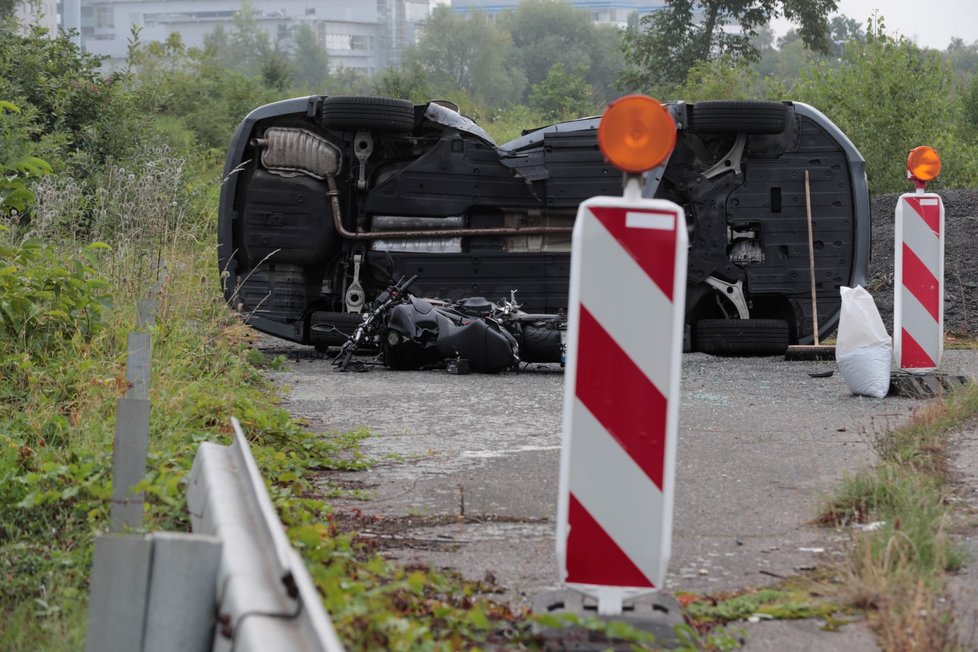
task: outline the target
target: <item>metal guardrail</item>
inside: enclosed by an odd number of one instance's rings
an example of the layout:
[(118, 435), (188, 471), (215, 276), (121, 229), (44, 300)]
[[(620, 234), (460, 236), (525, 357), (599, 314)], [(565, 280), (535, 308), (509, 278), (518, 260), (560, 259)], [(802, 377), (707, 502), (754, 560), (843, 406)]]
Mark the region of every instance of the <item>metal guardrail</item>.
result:
[(233, 418), (234, 436), (229, 447), (206, 442), (199, 446), (189, 479), (187, 496), (194, 533), (106, 534), (96, 539), (92, 574), (86, 652), (208, 652), (262, 652), (273, 650), (304, 652), (343, 652), (343, 648), (303, 561), (287, 540), (239, 422)]
[(199, 446), (189, 479), (187, 497), (194, 533), (119, 534), (143, 527), (144, 496), (134, 490), (145, 477), (149, 430), (152, 347), (150, 328), (154, 320), (155, 302), (140, 300), (137, 313), (138, 332), (128, 334), (126, 371), (129, 390), (118, 400), (114, 449), (110, 533), (98, 536), (95, 542), (85, 652), (188, 652), (261, 651), (342, 652), (343, 648), (302, 560), (290, 544), (270, 498), (239, 422), (232, 418), (234, 434), (230, 447), (205, 442)]
[(89, 616), (85, 648), (86, 652), (166, 652), (176, 650), (184, 652), (206, 652), (212, 648), (215, 625), (214, 607), (217, 586), (215, 580), (221, 556), (221, 542), (213, 537), (184, 533), (155, 533), (148, 535), (105, 534), (98, 537), (95, 544), (89, 606)]
[(146, 464), (150, 417), (150, 395), (152, 348), (151, 334), (148, 329), (154, 324), (155, 301), (151, 300), (139, 300), (137, 308), (137, 331), (128, 333), (127, 340), (126, 379), (128, 388), (124, 397), (118, 399), (116, 411), (117, 415), (113, 449), (114, 455), (113, 467), (112, 500), (110, 508), (110, 532), (120, 532), (127, 529), (139, 529), (143, 526), (144, 497), (142, 493), (133, 491), (146, 475)]
[(213, 652), (236, 651), (294, 650), (331, 652), (344, 650), (302, 560), (290, 545), (282, 525), (277, 516), (239, 423), (233, 418), (234, 435), (232, 444), (226, 447), (206, 442), (200, 445), (188, 483), (188, 499), (193, 531), (198, 534), (213, 535), (221, 541), (223, 549), (217, 580), (218, 628), (214, 638)]

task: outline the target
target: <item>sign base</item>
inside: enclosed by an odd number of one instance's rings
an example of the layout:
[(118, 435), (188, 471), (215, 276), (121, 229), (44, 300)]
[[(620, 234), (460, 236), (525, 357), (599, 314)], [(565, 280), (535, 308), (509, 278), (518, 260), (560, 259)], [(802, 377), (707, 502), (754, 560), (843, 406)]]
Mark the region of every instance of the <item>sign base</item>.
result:
[[(533, 612), (540, 615), (574, 614), (579, 617), (595, 618), (607, 622), (622, 622), (637, 630), (651, 634), (655, 639), (654, 645), (657, 649), (674, 647), (679, 643), (673, 628), (684, 623), (681, 606), (672, 595), (665, 593), (652, 593), (624, 601), (622, 614), (613, 616), (603, 616), (598, 614), (598, 600), (571, 589), (560, 589), (546, 592), (535, 597), (532, 606)], [(570, 649), (584, 651), (617, 650), (634, 650), (632, 642), (609, 638), (600, 632), (596, 632), (580, 626), (570, 626), (565, 628), (536, 628), (536, 633), (543, 637), (547, 643), (560, 644), (556, 649)]]
[(945, 395), (953, 390), (970, 384), (970, 379), (964, 376), (957, 376), (935, 371), (923, 372), (911, 372), (902, 370), (891, 372), (889, 395), (913, 398), (931, 398)]

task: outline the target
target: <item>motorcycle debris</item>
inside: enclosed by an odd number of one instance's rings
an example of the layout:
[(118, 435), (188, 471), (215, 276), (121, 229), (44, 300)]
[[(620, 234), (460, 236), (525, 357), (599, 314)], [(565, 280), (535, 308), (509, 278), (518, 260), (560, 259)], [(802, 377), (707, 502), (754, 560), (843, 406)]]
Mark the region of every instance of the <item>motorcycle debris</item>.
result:
[(446, 365), (446, 369), (449, 374), (458, 375), (469, 375), (471, 372), (468, 360), (461, 358), (452, 360), (449, 360)]
[(834, 370), (830, 370), (823, 372), (812, 372), (807, 375), (813, 378), (829, 378), (834, 374)]

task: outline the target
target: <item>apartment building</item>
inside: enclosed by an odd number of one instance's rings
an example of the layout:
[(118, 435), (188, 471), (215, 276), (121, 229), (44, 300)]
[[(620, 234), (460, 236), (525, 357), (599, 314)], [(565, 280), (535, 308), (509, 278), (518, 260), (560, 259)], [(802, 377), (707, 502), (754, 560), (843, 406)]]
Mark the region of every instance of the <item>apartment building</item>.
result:
[[(627, 26), (629, 17), (635, 14), (642, 16), (662, 8), (665, 4), (665, 0), (567, 0), (569, 4), (578, 9), (587, 12), (595, 23), (614, 25), (623, 28)], [(452, 10), (463, 14), (478, 11), (492, 16), (499, 13), (515, 9), (521, 0), (451, 0)]]
[[(329, 55), (332, 66), (350, 68), (369, 73), (399, 64), (405, 47), (415, 42), (417, 30), (430, 14), (430, 0), (251, 0), (247, 7), (261, 28), (267, 32), (272, 42), (288, 50), (296, 27), (304, 22), (311, 25)], [(86, 51), (109, 57), (106, 68), (119, 67), (125, 60), (132, 25), (140, 26), (142, 41), (165, 40), (171, 33), (179, 33), (187, 46), (201, 46), (206, 35), (220, 25), (231, 29), (236, 12), (242, 11), (242, 0), (64, 0), (66, 17), (72, 15), (70, 4), (78, 4), (80, 43)]]

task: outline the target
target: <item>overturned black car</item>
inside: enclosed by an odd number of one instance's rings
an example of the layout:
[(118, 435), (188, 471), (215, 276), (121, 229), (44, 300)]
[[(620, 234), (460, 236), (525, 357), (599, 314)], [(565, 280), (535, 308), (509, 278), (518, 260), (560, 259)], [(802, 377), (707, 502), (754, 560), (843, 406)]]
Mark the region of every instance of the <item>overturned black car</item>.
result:
[[(313, 96), (274, 103), (252, 111), (237, 128), (228, 152), (219, 210), (219, 261), (227, 300), (259, 331), (320, 348), (343, 344), (361, 322), (361, 312), (395, 279), (414, 275), (413, 294), (452, 302), (474, 296), (498, 299), (518, 288), (522, 306), (529, 312), (559, 313), (567, 304), (571, 231), (579, 203), (591, 195), (621, 195), (622, 174), (604, 160), (596, 144), (597, 117), (544, 126), (502, 145), (452, 107), (435, 102), (417, 106), (401, 100), (371, 97)], [(822, 337), (834, 330), (840, 309), (839, 286), (865, 284), (870, 246), (870, 212), (864, 160), (846, 136), (820, 112), (806, 104), (746, 101), (668, 103), (678, 129), (677, 147), (664, 165), (645, 175), (643, 194), (672, 200), (685, 208), (690, 236), (686, 317), (691, 349), (715, 353), (776, 353), (789, 344), (813, 341), (806, 201), (811, 204), (819, 333)]]

